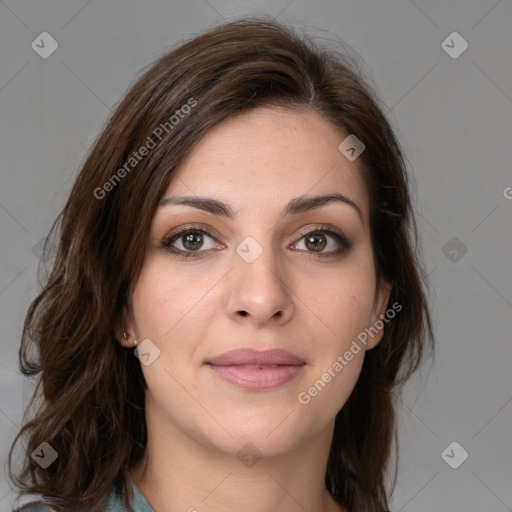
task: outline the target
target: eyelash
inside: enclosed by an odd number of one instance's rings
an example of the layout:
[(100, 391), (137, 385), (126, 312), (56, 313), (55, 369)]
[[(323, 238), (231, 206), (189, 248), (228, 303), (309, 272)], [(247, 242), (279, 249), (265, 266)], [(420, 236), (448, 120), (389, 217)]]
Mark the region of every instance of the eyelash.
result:
[[(202, 257), (202, 254), (208, 250), (185, 251), (171, 247), (173, 243), (180, 238), (191, 233), (198, 233), (209, 236), (210, 238), (215, 239), (213, 235), (208, 231), (198, 227), (188, 226), (165, 238), (162, 242), (162, 248), (166, 249), (174, 257), (185, 259)], [(322, 225), (319, 227), (300, 234), (300, 238), (293, 245), (307, 236), (315, 234), (326, 234), (331, 236), (339, 244), (339, 248), (326, 253), (316, 253), (309, 251), (308, 257), (317, 258), (335, 257), (340, 256), (352, 248), (353, 244), (346, 236)]]

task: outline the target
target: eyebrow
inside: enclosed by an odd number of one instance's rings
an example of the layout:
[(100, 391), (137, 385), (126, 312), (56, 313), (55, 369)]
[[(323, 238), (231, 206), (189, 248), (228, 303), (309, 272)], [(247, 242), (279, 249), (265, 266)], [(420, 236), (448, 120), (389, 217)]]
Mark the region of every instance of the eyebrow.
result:
[[(283, 210), (281, 215), (281, 219), (288, 215), (292, 215), (301, 213), (315, 209), (334, 201), (340, 202), (349, 205), (355, 209), (364, 226), (364, 219), (361, 210), (357, 204), (349, 198), (339, 193), (332, 193), (332, 194), (313, 196), (300, 196), (289, 201)], [(229, 205), (219, 200), (207, 197), (191, 196), (172, 196), (162, 199), (159, 203), (159, 207), (164, 207), (170, 205), (182, 205), (189, 206), (203, 210), (213, 214), (222, 216), (231, 219), (237, 216)]]

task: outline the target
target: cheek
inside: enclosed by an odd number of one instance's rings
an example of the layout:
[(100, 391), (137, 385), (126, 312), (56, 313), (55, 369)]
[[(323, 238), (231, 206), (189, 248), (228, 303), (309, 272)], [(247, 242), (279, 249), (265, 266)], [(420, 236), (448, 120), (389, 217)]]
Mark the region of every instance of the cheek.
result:
[[(150, 259), (143, 269), (134, 289), (132, 297), (133, 306), (136, 316), (136, 322), (139, 336), (152, 337), (162, 342), (174, 337), (178, 334), (182, 335), (192, 325), (196, 331), (202, 325), (199, 317), (212, 309), (203, 307), (207, 301), (207, 292), (212, 285), (209, 280), (191, 276), (175, 271), (170, 272), (170, 264), (163, 258)], [(200, 303), (202, 307), (197, 307)]]
[(326, 422), (331, 421), (343, 407), (352, 393), (359, 377), (364, 359), (364, 351), (351, 355), (350, 361), (344, 358), (345, 351), (341, 350), (326, 356), (320, 368), (313, 368), (305, 386), (301, 388), (297, 397), (302, 416), (308, 418), (311, 423), (311, 429), (315, 431), (322, 428)]
[(324, 344), (326, 349), (330, 352), (343, 350), (362, 331), (367, 327), (371, 319), (374, 296), (375, 284), (372, 272), (368, 270), (368, 265), (348, 265), (336, 274), (330, 274), (324, 279), (318, 280), (303, 288), (300, 293), (306, 312), (310, 319), (311, 328), (316, 327), (314, 331), (318, 333), (319, 342)]
[[(308, 382), (299, 401), (306, 407), (310, 407), (310, 416), (316, 419), (319, 423), (329, 417), (334, 417), (347, 401), (359, 378), (365, 355), (364, 345), (359, 342), (357, 337), (369, 324), (374, 300), (375, 282), (371, 259), (352, 260), (336, 274), (323, 281), (308, 298), (309, 303), (314, 305), (313, 309), (317, 318), (312, 315), (312, 321), (319, 326), (315, 347), (322, 347), (314, 352), (321, 355), (311, 369)], [(326, 333), (320, 336), (320, 332)]]

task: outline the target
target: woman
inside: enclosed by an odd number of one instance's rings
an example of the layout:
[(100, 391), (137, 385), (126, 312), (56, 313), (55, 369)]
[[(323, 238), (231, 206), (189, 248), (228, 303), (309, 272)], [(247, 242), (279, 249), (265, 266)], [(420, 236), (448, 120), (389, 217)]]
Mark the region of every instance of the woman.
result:
[(394, 401), (399, 386), (416, 370), (433, 339), (405, 166), (398, 142), (369, 87), (348, 60), (312, 44), (276, 22), (263, 19), (244, 19), (215, 28), (163, 56), (133, 85), (108, 122), (81, 169), (58, 223), (58, 248), (47, 283), (28, 311), (20, 351), (22, 373), (39, 376), (31, 415), (15, 439), (27, 439), (23, 465), (12, 477), (22, 494), (40, 494), (42, 504), (54, 510), (217, 511), (387, 511), (390, 491), (385, 484), (395, 431)]

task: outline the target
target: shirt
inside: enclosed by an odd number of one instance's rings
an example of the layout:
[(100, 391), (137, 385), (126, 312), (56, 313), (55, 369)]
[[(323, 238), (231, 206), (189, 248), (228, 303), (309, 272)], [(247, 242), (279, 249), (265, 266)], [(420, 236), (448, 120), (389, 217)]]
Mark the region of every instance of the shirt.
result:
[[(131, 481), (133, 491), (134, 495), (133, 506), (134, 512), (154, 512), (154, 511), (133, 481)], [(121, 504), (114, 490), (110, 495), (107, 508), (105, 512), (124, 512), (124, 509)]]
[[(155, 512), (132, 480), (130, 479), (134, 495), (133, 504), (133, 508), (134, 512)], [(104, 512), (125, 512), (114, 490), (112, 491), (109, 497), (107, 508)], [(39, 502), (32, 502), (25, 505), (20, 509), (14, 512), (52, 512), (51, 509)]]

